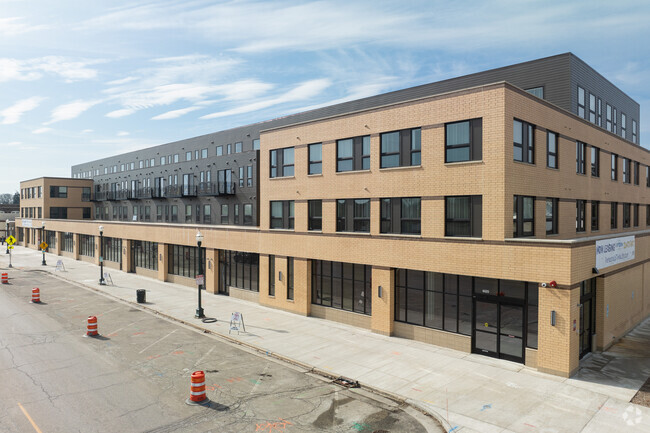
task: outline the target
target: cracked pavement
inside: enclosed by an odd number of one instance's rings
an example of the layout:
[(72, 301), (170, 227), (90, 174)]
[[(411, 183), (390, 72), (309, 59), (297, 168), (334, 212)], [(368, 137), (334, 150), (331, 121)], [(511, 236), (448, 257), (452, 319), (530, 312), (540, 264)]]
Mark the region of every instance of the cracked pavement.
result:
[[(13, 270), (12, 284), (0, 287), (0, 431), (8, 433), (35, 431), (18, 404), (23, 406), (43, 433), (60, 432), (264, 432), (442, 432), (435, 421), (409, 408), (361, 390), (346, 389), (298, 368), (246, 350), (128, 305), (37, 272)], [(190, 375), (194, 370), (206, 370), (207, 395), (212, 402), (209, 407), (188, 406)], [(100, 338), (84, 338), (86, 319), (90, 314), (98, 317)], [(31, 287), (40, 287), (43, 304), (30, 304)]]

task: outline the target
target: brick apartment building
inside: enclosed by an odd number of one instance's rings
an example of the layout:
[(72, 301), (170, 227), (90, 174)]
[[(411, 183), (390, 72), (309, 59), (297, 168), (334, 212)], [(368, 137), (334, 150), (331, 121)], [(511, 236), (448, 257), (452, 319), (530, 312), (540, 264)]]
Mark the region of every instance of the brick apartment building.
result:
[[(99, 264), (100, 255), (106, 266), (191, 286), (202, 261), (208, 290), (289, 311), (366, 328), (376, 332), (523, 363), (539, 370), (565, 376), (573, 375), (584, 355), (605, 349), (650, 314), (650, 153), (639, 145), (639, 105), (573, 54), (569, 53), (367, 98), (72, 166), (72, 179), (41, 178), (21, 183), (21, 218), (16, 220), (19, 242), (33, 248), (44, 238), (53, 253)], [(62, 189), (80, 192), (77, 203), (59, 204)], [(204, 234), (202, 254), (196, 246), (195, 232)], [(103, 227), (103, 251), (99, 254), (99, 225)]]

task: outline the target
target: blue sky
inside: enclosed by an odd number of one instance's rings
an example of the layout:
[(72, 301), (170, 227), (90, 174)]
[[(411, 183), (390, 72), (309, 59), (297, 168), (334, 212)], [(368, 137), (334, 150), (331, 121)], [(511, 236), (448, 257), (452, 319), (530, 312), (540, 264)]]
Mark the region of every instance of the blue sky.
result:
[(580, 57), (641, 104), (640, 144), (650, 143), (650, 2), (646, 0), (601, 1), (597, 0), (395, 1), (207, 1), (195, 0), (141, 1), (0, 0), (0, 151), (2, 158), (0, 193), (17, 191), (19, 181), (42, 176), (69, 176), (73, 164), (268, 119), (313, 108), (569, 51)]

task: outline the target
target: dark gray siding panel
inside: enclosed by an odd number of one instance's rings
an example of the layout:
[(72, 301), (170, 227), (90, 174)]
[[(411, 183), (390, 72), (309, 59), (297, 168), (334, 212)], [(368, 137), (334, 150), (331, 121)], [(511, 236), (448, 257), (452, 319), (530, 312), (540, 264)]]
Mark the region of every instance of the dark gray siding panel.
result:
[(572, 98), (571, 109), (572, 113), (577, 114), (577, 91), (578, 85), (586, 90), (586, 104), (588, 113), (588, 95), (592, 93), (603, 100), (603, 126), (605, 128), (606, 102), (617, 109), (617, 122), (619, 129), (617, 133), (620, 135), (621, 117), (621, 113), (625, 113), (627, 117), (627, 134), (626, 139), (632, 142), (632, 118), (637, 122), (637, 144), (641, 143), (639, 131), (640, 127), (640, 105), (632, 99), (592, 68), (576, 56), (571, 55), (571, 90), (570, 94)]

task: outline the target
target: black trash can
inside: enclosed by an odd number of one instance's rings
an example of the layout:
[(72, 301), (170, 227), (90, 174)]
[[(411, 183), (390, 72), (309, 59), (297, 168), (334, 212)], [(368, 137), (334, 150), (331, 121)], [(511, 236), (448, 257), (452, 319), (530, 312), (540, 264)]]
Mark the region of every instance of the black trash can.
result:
[(137, 298), (137, 303), (145, 303), (146, 301), (146, 293), (145, 289), (138, 289), (136, 290)]

